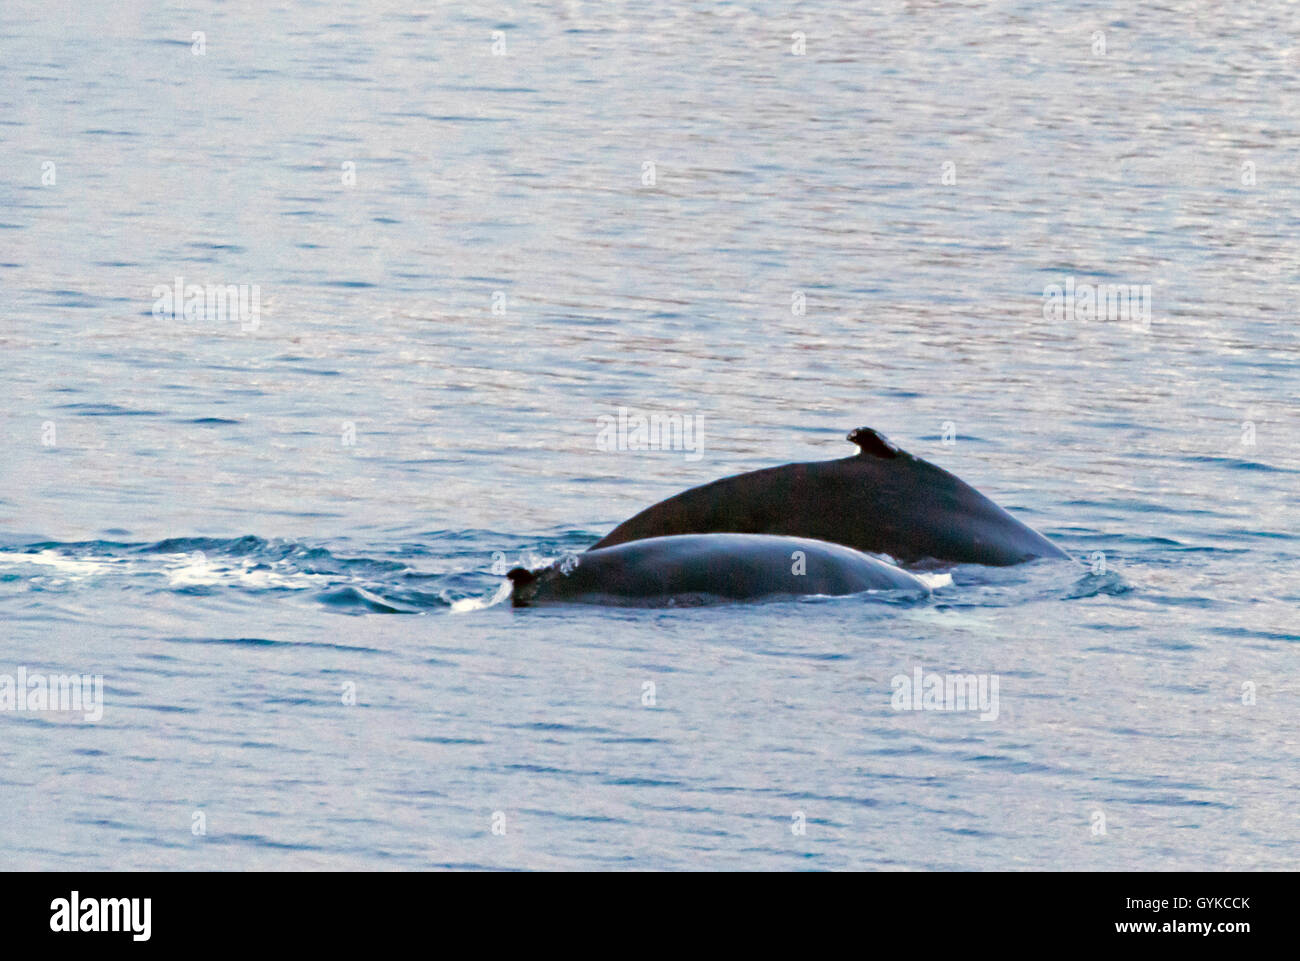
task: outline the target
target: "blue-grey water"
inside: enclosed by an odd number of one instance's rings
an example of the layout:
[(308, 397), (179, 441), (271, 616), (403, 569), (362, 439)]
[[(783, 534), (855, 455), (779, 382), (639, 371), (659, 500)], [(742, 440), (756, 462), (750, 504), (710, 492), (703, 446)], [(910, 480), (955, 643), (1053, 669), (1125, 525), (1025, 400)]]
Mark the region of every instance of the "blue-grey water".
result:
[[(1297, 531), (1300, 243), (1300, 7), (1293, 3), (481, 3), (85, 3), (5, 0), (0, 19), (0, 673), (103, 675), (103, 714), (0, 710), (0, 866), (7, 868), (1278, 869), (1300, 856)], [(851, 454), (843, 434), (864, 423), (964, 478), (1062, 545), (1074, 560), (997, 570), (963, 566), (926, 602), (853, 598), (662, 610), (493, 606), (503, 565), (581, 550), (632, 513), (681, 489), (741, 470)], [(917, 670), (997, 678), (999, 713), (894, 710), (892, 678)], [(700, 418), (699, 452), (601, 450), (597, 425), (623, 408)], [(1064, 284), (1150, 285), (1147, 319), (1050, 315), (1044, 291)], [(178, 276), (184, 284), (258, 286), (256, 317), (158, 308)]]

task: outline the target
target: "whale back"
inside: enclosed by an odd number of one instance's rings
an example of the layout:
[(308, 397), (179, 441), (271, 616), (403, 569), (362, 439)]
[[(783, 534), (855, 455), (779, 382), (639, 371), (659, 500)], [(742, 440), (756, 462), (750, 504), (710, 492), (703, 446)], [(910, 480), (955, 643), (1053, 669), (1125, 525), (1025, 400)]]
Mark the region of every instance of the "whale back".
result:
[(860, 448), (858, 455), (836, 460), (791, 464), (730, 476), (683, 492), (650, 507), (621, 524), (591, 548), (595, 550), (645, 538), (683, 534), (721, 532), (769, 534), (818, 539), (889, 557), (903, 564), (970, 563), (1004, 566), (1040, 557), (1064, 557), (1062, 550), (951, 473), (900, 449), (871, 428), (861, 428), (848, 435)]
[(588, 552), (533, 572), (518, 568), (508, 574), (514, 585), (514, 606), (564, 602), (648, 605), (806, 595), (849, 595), (874, 590), (929, 591), (915, 575), (842, 545), (800, 538), (739, 534), (707, 534), (647, 538)]

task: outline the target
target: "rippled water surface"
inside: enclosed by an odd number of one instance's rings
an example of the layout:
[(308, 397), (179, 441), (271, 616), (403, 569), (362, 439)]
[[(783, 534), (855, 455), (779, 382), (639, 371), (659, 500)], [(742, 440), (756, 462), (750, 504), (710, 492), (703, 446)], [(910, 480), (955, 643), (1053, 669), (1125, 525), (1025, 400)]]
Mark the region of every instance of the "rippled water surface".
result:
[[(1297, 864), (1298, 438), (1300, 255), (1300, 7), (1293, 3), (473, 4), (87, 4), (7, 0), (0, 10), (0, 671), (102, 674), (104, 716), (0, 711), (0, 866), (15, 868), (252, 868), (1279, 869)], [(583, 550), (621, 519), (678, 490), (741, 470), (850, 454), (843, 434), (864, 423), (964, 478), (1062, 545), (1074, 560), (995, 570), (960, 566), (928, 602), (823, 599), (683, 610), (529, 609), (496, 603), (500, 565)], [(997, 677), (999, 714), (892, 709), (892, 678), (922, 670)], [(701, 418), (701, 453), (599, 450), (598, 419), (625, 407)], [(1044, 289), (1066, 283), (1151, 285), (1150, 322), (1046, 317)], [(186, 284), (259, 286), (258, 322), (154, 310), (177, 276)]]

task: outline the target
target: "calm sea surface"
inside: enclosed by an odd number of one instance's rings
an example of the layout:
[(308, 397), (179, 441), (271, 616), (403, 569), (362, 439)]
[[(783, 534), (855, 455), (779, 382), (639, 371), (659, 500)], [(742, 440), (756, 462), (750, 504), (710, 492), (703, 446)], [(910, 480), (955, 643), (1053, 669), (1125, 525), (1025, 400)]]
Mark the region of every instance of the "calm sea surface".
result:
[[(570, 3), (106, 4), (5, 0), (0, 18), (0, 675), (103, 675), (103, 714), (0, 710), (0, 867), (32, 869), (553, 869), (1283, 869), (1300, 862), (1300, 589), (1296, 497), (1300, 471), (1300, 6), (1293, 3)], [(929, 601), (811, 600), (685, 610), (533, 609), (494, 604), (500, 566), (583, 549), (628, 515), (681, 489), (741, 470), (851, 454), (843, 434), (863, 424), (953, 471), (1061, 544), (1075, 560), (997, 570), (963, 567)], [(623, 408), (701, 418), (700, 453), (598, 449), (598, 420)], [(916, 671), (995, 677), (999, 713), (894, 710), (893, 678)], [(1051, 315), (1044, 292), (1052, 285), (1150, 287), (1147, 319)], [(181, 285), (246, 285), (257, 313), (172, 310), (160, 300)]]

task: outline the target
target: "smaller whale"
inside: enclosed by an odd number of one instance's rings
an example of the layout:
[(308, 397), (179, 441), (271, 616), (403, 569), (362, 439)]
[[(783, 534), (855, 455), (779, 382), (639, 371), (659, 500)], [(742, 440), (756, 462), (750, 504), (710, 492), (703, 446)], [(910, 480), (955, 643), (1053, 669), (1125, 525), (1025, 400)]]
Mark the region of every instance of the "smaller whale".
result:
[(649, 607), (689, 605), (808, 595), (849, 595), (869, 591), (907, 591), (927, 595), (931, 589), (917, 576), (849, 547), (805, 538), (755, 534), (696, 534), (646, 538), (567, 557), (535, 570), (516, 568), (506, 574), (513, 584), (512, 603), (517, 607), (554, 603), (575, 603)]

